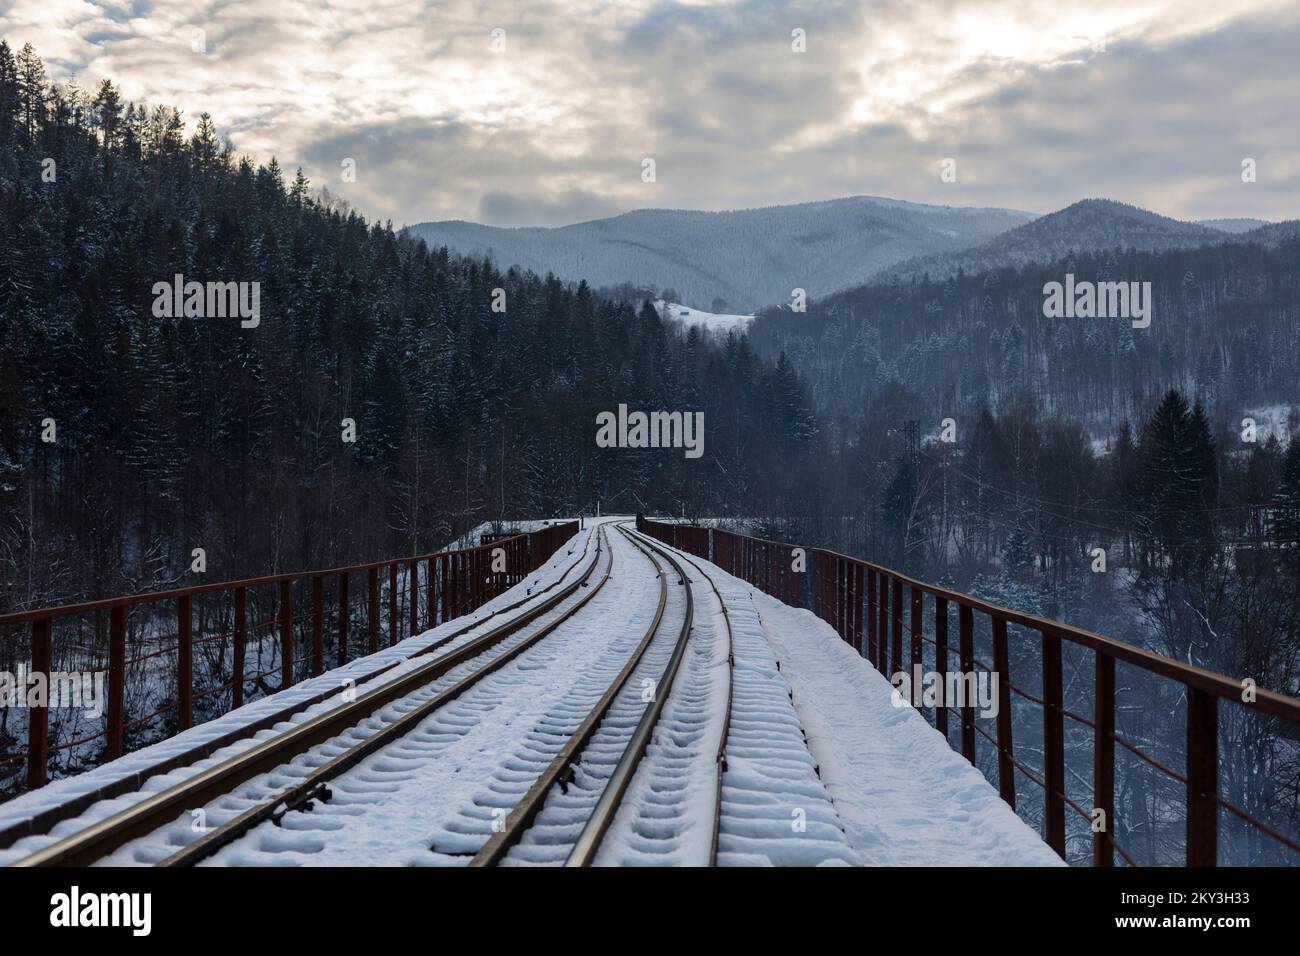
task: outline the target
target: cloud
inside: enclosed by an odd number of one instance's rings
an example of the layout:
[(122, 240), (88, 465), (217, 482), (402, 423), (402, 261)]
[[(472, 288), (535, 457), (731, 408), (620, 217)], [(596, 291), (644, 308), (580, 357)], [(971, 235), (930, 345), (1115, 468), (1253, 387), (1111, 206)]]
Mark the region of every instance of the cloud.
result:
[[(1281, 0), (978, 0), (734, 0), (715, 2), (576, 0), (419, 2), (207, 0), (84, 2), (80, 0), (12, 0), (0, 16), (0, 29), (12, 45), (33, 42), (56, 80), (76, 79), (83, 89), (111, 76), (131, 99), (176, 104), (192, 122), (205, 109), (240, 151), (295, 167), (372, 217), (403, 223), (446, 218), (477, 219), (499, 225), (556, 225), (641, 207), (738, 208), (866, 193), (930, 202), (1051, 210), (1084, 196), (1109, 196), (1182, 217), (1295, 215), (1292, 197), (1300, 180), (1300, 135), (1287, 108), (1299, 78), (1300, 11)], [(1240, 161), (1257, 159), (1258, 183), (1240, 183)], [(957, 159), (958, 182), (940, 182), (940, 162)], [(656, 159), (657, 182), (642, 182), (641, 161)], [(356, 160), (356, 182), (342, 183), (341, 163)], [(808, 52), (791, 51), (794, 29), (805, 31)]]

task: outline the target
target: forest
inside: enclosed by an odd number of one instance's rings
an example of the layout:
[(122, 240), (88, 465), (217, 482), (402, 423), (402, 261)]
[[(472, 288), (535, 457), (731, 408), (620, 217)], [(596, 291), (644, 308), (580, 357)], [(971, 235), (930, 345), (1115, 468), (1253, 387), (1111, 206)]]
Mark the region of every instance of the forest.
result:
[[(885, 383), (902, 383), (917, 396), (924, 421), (1028, 398), (1045, 412), (1083, 422), (1096, 436), (1114, 435), (1119, 423), (1149, 411), (1170, 387), (1201, 398), (1211, 412), (1235, 423), (1259, 406), (1300, 402), (1300, 237), (1271, 243), (1233, 242), (1156, 252), (1104, 247), (1075, 253), (1049, 264), (999, 268), (937, 280), (925, 276), (883, 281), (819, 299), (800, 314), (785, 308), (765, 310), (754, 323), (750, 339), (763, 354), (787, 353), (808, 382), (816, 409), (831, 421), (851, 422)], [(1060, 319), (1044, 317), (1044, 286), (1069, 274), (1079, 282), (1150, 281), (1154, 300), (1151, 328), (1137, 329), (1114, 319)]]
[[(602, 298), (586, 287), (432, 250), (360, 215), (272, 161), (258, 166), (219, 140), (206, 113), (188, 138), (178, 109), (125, 102), (110, 81), (92, 93), (47, 82), (36, 52), (0, 48), (0, 611), (193, 583), (190, 551), (203, 546), (211, 580), (434, 551), (482, 521), (608, 510), (726, 509), (756, 493), (779, 497), (795, 475), (768, 465), (808, 440), (812, 430), (801, 385), (788, 362), (759, 360), (742, 336), (718, 342), (665, 325), (649, 303)], [(709, 461), (595, 446), (596, 415), (619, 405), (705, 413)], [(243, 329), (238, 319), (155, 318), (153, 286), (178, 274), (201, 281), (260, 282), (261, 321)], [(355, 425), (355, 442), (344, 441), (345, 418)]]

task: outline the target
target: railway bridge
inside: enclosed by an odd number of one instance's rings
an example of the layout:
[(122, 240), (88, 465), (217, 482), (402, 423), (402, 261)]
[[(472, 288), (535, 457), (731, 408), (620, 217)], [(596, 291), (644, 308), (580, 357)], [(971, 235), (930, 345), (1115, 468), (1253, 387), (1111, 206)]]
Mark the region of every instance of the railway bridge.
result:
[[(293, 573), (5, 614), (0, 627), (10, 660), (24, 671), (23, 746), (0, 762), (0, 863), (11, 865), (667, 865), (1222, 864), (1242, 841), (1300, 857), (1285, 821), (1267, 819), (1226, 785), (1221, 760), (1225, 723), (1251, 719), (1295, 740), (1300, 702), (1114, 640), (922, 582), (850, 556), (698, 526), (610, 517), (548, 523), (466, 548), (341, 568)], [(1156, 680), (1182, 689), (1185, 750), (1172, 759), (1125, 724), (1123, 695)], [(1127, 842), (1117, 783), (1133, 772), (1164, 775), (1161, 834), (1180, 857), (1145, 858)], [(68, 708), (51, 696), (59, 674), (90, 676), (103, 706)], [(49, 695), (26, 694), (44, 676)]]

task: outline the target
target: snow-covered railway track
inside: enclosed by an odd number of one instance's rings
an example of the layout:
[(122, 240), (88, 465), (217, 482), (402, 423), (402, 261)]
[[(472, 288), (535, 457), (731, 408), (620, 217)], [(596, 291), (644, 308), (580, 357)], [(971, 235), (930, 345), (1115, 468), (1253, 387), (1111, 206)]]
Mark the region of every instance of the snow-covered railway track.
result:
[[(712, 591), (718, 609), (716, 615), (701, 614), (696, 647), (683, 678), (680, 698), (665, 716), (658, 735), (674, 744), (648, 759), (610, 842), (616, 844), (598, 858), (597, 864), (783, 865), (860, 864), (810, 749), (787, 682), (746, 588), (720, 587), (704, 567), (675, 548), (668, 551), (689, 564), (693, 576)], [(712, 829), (706, 832), (698, 822), (711, 817)]]
[[(10, 863), (16, 866), (81, 865), (91, 864), (229, 793), (236, 787), (316, 750), (330, 755), (290, 786), (286, 786), (180, 849), (174, 846), (151, 862), (173, 865), (192, 865), (266, 819), (327, 794), (326, 781), (414, 727), (424, 718), (521, 654), (564, 623), (596, 594), (609, 578), (612, 560), (603, 528), (588, 536), (597, 539), (596, 553), (582, 574), (550, 597), (537, 599), (563, 582), (577, 562), (549, 587), (486, 615), (412, 654), (412, 658), (431, 654), (480, 627), (490, 618), (530, 605), (503, 622), (366, 693), (315, 716), (145, 797), (142, 790), (152, 775), (141, 781), (140, 792), (114, 802), (128, 804), (105, 814), (92, 805), (83, 827), (72, 813), (60, 827), (71, 832)], [(518, 634), (553, 611), (556, 615), (533, 633)], [(340, 746), (333, 739), (350, 732), (361, 739)], [(317, 701), (312, 699), (285, 710), (285, 718)], [(592, 586), (592, 579), (603, 562), (603, 574)], [(384, 666), (372, 677), (391, 669)]]
[[(149, 781), (193, 766), (219, 752), (290, 722), (301, 720), (308, 711), (325, 706), (342, 695), (338, 685), (331, 683), (321, 690), (305, 694), (289, 693), (295, 699), (242, 722), (227, 730), (150, 760), (141, 760), (138, 768), (51, 804), (31, 814), (0, 826), (0, 852), (24, 838), (47, 833), (65, 820), (72, 820), (98, 803), (117, 799), (142, 790)], [(496, 618), (508, 615), (529, 604), (540, 605), (548, 593), (560, 586), (586, 561), (596, 534), (585, 535), (581, 554), (547, 585), (529, 587), (525, 596), (496, 608), (489, 605), (457, 619), (458, 626), (449, 633), (396, 659), (389, 658), (370, 666), (359, 659), (347, 673), (347, 685), (353, 689), (376, 682), (408, 661), (434, 653), (480, 629)]]
[[(666, 701), (670, 697), (691, 634), (694, 608), (688, 577), (675, 557), (656, 543), (618, 529), (651, 561), (660, 584), (660, 604), (653, 620), (621, 671), (494, 833), (475, 855), (471, 865), (558, 864), (583, 867), (593, 862), (650, 745)], [(681, 600), (665, 611), (668, 595), (680, 589)]]
[(470, 866), (496, 865), (527, 831), (542, 808), (552, 787), (561, 781), (566, 789), (575, 763), (633, 674), (659, 629), (668, 600), (668, 581), (649, 549), (628, 537), (630, 542), (658, 567), (659, 594), (655, 612), (641, 639), (617, 675), (584, 718), (554, 755), (531, 786), (501, 823), (493, 828), (492, 835), (471, 860)]

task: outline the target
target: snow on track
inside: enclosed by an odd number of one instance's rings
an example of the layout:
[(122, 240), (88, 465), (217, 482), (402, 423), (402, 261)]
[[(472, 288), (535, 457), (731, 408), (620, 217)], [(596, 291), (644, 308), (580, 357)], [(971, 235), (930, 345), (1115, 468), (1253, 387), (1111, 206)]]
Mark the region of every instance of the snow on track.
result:
[(501, 622), (491, 615), (578, 572), (589, 564), (588, 547), (594, 547), (594, 527), (589, 527), (559, 548), (543, 566), (522, 582), (471, 612), (386, 648), (244, 706), (191, 729), (73, 777), (61, 779), (0, 805), (0, 829), (103, 787), (137, 775), (143, 777), (165, 761), (333, 689), (335, 695), (297, 711), (274, 726), (243, 738), (185, 766), (149, 777), (140, 789), (94, 803), (83, 813), (57, 824), (49, 833), (21, 838), (0, 851), (0, 865), (7, 865), (50, 844), (308, 720), (342, 704), (344, 689), (355, 686), (369, 690), (397, 679), (433, 657), (411, 657), (465, 628), (467, 632), (438, 650), (446, 653), (473, 639), (485, 628)]
[(794, 708), (807, 731), (809, 747), (851, 843), (866, 865), (993, 865), (997, 866), (1064, 865), (1062, 861), (1000, 797), (995, 788), (910, 706), (895, 707), (891, 700), (893, 686), (810, 610), (793, 608), (710, 565), (708, 570), (733, 610), (733, 624), (741, 617), (739, 609), (748, 604), (760, 623), (759, 632), (781, 661), (781, 672), (793, 691)]
[[(533, 823), (501, 861), (501, 865), (559, 865), (565, 861), (591, 815), (648, 705), (647, 693), (654, 693), (676, 645), (685, 617), (686, 605), (684, 585), (678, 583), (677, 575), (659, 558), (666, 570), (668, 585), (668, 602), (654, 638), (582, 752), (566, 787), (558, 792), (553, 788)], [(612, 682), (613, 671), (604, 686)]]
[[(568, 692), (510, 752), (497, 769), (458, 810), (435, 840), (435, 848), (447, 852), (476, 853), (487, 841), (494, 823), (513, 810), (616, 682), (643, 639), (646, 628), (653, 619), (659, 601), (659, 579), (650, 560), (619, 534), (611, 534), (611, 540), (616, 542), (624, 576), (639, 581), (639, 597), (633, 614), (626, 613), (634, 606), (621, 601), (616, 616), (628, 625), (614, 629), (614, 636), (596, 662), (579, 676)], [(563, 831), (569, 839), (550, 848), (524, 852), (511, 863), (543, 856), (546, 862), (562, 862), (588, 814), (575, 815), (573, 832)], [(651, 673), (644, 667), (653, 647), (662, 639), (657, 631), (639, 665), (631, 672), (623, 691), (640, 697), (642, 677)], [(615, 713), (622, 695), (616, 695), (605, 720)], [(673, 596), (670, 592), (664, 614), (667, 621)], [(602, 720), (588, 745), (594, 742), (604, 724)], [(591, 801), (599, 797), (598, 789)]]
[[(444, 749), (458, 745), (484, 749), (508, 734), (509, 723), (520, 707), (531, 707), (531, 697), (523, 691), (532, 671), (550, 667), (565, 643), (563, 626), (420, 721), (420, 725), (325, 784), (334, 797), (286, 816), (284, 826), (265, 822), (214, 854), (207, 863), (218, 865), (299, 865), (310, 861), (307, 856), (324, 853), (335, 841), (327, 839), (330, 830), (365, 833), (359, 844), (340, 837), (342, 844), (354, 848), (350, 855), (321, 858), (337, 865), (360, 862), (386, 862), (372, 849), (368, 838), (400, 825), (393, 815), (373, 813), (411, 777), (437, 762), (434, 756)], [(293, 786), (321, 766), (483, 668), (487, 662), (503, 656), (564, 615), (589, 592), (582, 590), (493, 646), (460, 663), (413, 692), (384, 706), (346, 731), (269, 772), (250, 780), (206, 806), (207, 827), (219, 827)], [(158, 862), (199, 837), (186, 817), (144, 839), (123, 846), (102, 861), (110, 866)], [(599, 582), (610, 555), (606, 548), (588, 585)], [(348, 817), (357, 817), (357, 828), (347, 828)]]
[(591, 676), (612, 665), (615, 673), (636, 643), (624, 629), (608, 628), (608, 619), (632, 614), (631, 621), (652, 616), (657, 597), (656, 580), (628, 562), (644, 559), (630, 547), (619, 548), (620, 535), (610, 533), (608, 540), (614, 563), (611, 579), (584, 608), (519, 658), (425, 720), (420, 727), (330, 783), (333, 797), (310, 811), (286, 814), (279, 826), (264, 824), (213, 856), (207, 865), (464, 865), (490, 834), (495, 808), (513, 805), (505, 796), (514, 786), (526, 789), (538, 771), (535, 754), (562, 745), (557, 715), (584, 710), (580, 703), (593, 688), (597, 698), (605, 687)]
[(798, 714), (792, 702), (788, 685), (748, 596), (725, 586), (722, 570), (702, 562), (728, 604), (733, 632), (733, 701), (722, 786), (722, 814), (719, 824), (718, 865), (784, 865), (859, 864), (863, 861), (847, 839), (844, 827), (806, 743)]
[[(144, 800), (342, 704), (345, 689), (386, 666), (397, 664), (364, 687), (365, 691), (383, 685), (477, 638), (485, 628), (499, 624), (501, 619), (486, 620), (492, 612), (516, 602), (528, 594), (590, 566), (585, 546), (593, 541), (594, 529), (588, 529), (559, 550), (537, 574), (489, 602), (472, 615), (462, 616), (384, 650), (250, 704), (219, 719), (74, 778), (61, 781), (5, 804), (0, 823), (34, 812), (133, 773), (147, 773), (149, 768), (163, 759), (252, 722), (262, 716), (333, 687), (339, 692), (322, 702), (296, 712), (281, 723), (233, 743), (196, 762), (147, 778), (139, 789), (94, 803), (83, 813), (56, 824), (47, 834), (25, 837), (0, 852), (0, 865), (11, 863)], [(494, 654), (508, 649), (558, 612), (557, 608), (487, 653)], [(383, 713), (399, 713), (412, 698), (403, 698), (359, 725), (358, 729), (372, 728)], [(466, 628), (466, 633), (456, 636), (431, 656), (411, 657)], [(195, 838), (188, 815), (177, 824), (183, 827), (182, 843)], [(208, 824), (215, 824), (234, 814), (209, 814)], [(306, 768), (298, 767), (290, 772), (305, 776)], [(311, 751), (327, 754), (329, 744)], [(119, 849), (113, 862), (124, 863)], [(253, 787), (261, 778), (255, 778), (243, 786)], [(448, 674), (460, 674), (464, 665)]]
[[(694, 622), (681, 668), (657, 722), (654, 735), (596, 855), (593, 865), (708, 865), (712, 839), (712, 823), (715, 807), (715, 756), (725, 714), (729, 662), (725, 623), (712, 591), (701, 575), (679, 556), (694, 596)], [(669, 567), (670, 584), (678, 579)]]

